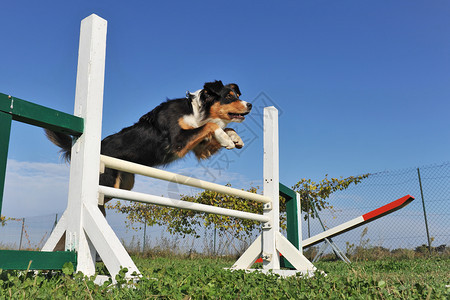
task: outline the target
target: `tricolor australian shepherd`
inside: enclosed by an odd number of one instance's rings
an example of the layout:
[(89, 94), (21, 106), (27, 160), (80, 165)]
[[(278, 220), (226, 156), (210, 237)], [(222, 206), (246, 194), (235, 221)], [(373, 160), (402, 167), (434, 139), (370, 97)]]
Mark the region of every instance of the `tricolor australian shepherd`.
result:
[[(168, 100), (140, 118), (137, 123), (105, 138), (101, 143), (101, 154), (149, 166), (156, 166), (167, 165), (176, 160), (183, 157), (192, 150), (198, 159), (206, 159), (218, 151), (223, 147), (228, 149), (244, 147), (243, 141), (233, 129), (225, 127), (231, 122), (242, 122), (253, 106), (249, 103), (239, 99), (241, 93), (237, 84), (231, 84), (223, 85), (221, 81), (204, 83), (204, 88), (192, 93), (187, 93), (186, 98)], [(131, 190), (134, 184), (134, 174), (122, 172), (106, 168), (105, 172), (100, 175), (100, 185)], [(53, 143), (62, 148), (63, 157), (69, 160), (72, 143), (72, 138), (67, 135), (46, 130), (47, 136)], [(105, 203), (110, 200), (105, 198)], [(100, 207), (103, 212), (105, 207)]]

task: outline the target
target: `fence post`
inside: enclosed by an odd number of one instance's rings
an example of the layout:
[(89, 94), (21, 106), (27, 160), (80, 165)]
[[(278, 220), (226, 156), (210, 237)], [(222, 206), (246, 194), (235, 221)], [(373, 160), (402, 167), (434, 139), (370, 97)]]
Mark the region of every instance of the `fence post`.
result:
[(215, 257), (216, 253), (216, 226), (214, 223), (214, 234), (213, 249), (213, 254)]
[(428, 245), (430, 256), (431, 254), (431, 240), (430, 238), (428, 225), (426, 212), (424, 199), (423, 192), (422, 184), (421, 179), (420, 170), (421, 169), (417, 168), (419, 183), (421, 195), (422, 202), (423, 208), (424, 217), (426, 230), (427, 236)]
[(144, 233), (143, 240), (143, 245), (142, 250), (143, 254), (145, 252), (146, 240), (146, 231), (147, 223), (146, 225), (146, 220), (145, 218), (144, 225), (144, 230), (143, 235)]
[(23, 238), (24, 228), (25, 218), (22, 218), (22, 222), (21, 233), (19, 246), (19, 250), (21, 250), (22, 246), (22, 242)]
[[(311, 236), (310, 229), (310, 206), (308, 202), (307, 206), (308, 204), (307, 209), (307, 217), (308, 233), (308, 238), (312, 237)], [(309, 201), (309, 196), (308, 199)]]

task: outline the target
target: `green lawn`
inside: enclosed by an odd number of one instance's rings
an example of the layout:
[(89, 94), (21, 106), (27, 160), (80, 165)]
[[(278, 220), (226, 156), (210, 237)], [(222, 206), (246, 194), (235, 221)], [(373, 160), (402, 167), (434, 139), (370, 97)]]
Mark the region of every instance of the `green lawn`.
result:
[[(224, 269), (231, 266), (234, 261), (227, 259), (196, 258), (192, 259), (170, 258), (161, 258), (147, 259), (135, 257), (135, 262), (143, 274), (143, 278), (138, 283), (124, 287), (95, 286), (91, 280), (83, 280), (81, 275), (69, 276), (61, 274), (51, 276), (41, 274), (35, 277), (31, 273), (26, 276), (16, 272), (0, 272), (0, 299), (23, 299), (32, 297), (38, 299), (64, 299), (68, 298), (87, 299), (150, 299), (154, 298), (169, 299), (370, 299), (450, 299), (450, 259), (426, 259), (400, 260), (386, 259), (376, 261), (356, 262), (349, 266), (341, 262), (322, 262), (315, 265), (326, 272), (327, 276), (317, 274), (314, 278), (306, 279), (295, 277), (283, 279), (273, 275), (267, 276), (262, 274), (239, 271), (232, 272)], [(65, 273), (71, 273), (68, 268)]]

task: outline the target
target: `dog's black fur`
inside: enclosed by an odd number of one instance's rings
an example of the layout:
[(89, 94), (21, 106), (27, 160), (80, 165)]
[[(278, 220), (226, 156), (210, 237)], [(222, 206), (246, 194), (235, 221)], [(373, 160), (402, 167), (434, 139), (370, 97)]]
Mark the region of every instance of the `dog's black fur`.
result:
[[(205, 83), (204, 88), (194, 93), (188, 93), (186, 98), (168, 100), (141, 117), (137, 123), (105, 138), (101, 143), (101, 154), (129, 161), (148, 166), (156, 166), (167, 165), (179, 158), (183, 157), (192, 150), (199, 160), (207, 158), (215, 153), (223, 147), (229, 148), (242, 148), (243, 142), (233, 129), (225, 128), (229, 122), (242, 122), (251, 109), (251, 104), (239, 99), (241, 93), (237, 84), (223, 85), (221, 81)], [(100, 175), (100, 184), (107, 186), (131, 190), (134, 184), (134, 175), (106, 168), (105, 172)], [(72, 142), (71, 136), (46, 130), (47, 136), (53, 143), (62, 148), (61, 153), (69, 161)], [(106, 203), (111, 199), (105, 199)]]

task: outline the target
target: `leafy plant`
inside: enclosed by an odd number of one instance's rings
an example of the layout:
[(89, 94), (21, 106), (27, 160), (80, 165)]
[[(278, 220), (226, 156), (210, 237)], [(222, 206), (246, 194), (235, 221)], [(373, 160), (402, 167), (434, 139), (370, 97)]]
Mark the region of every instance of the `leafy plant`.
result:
[(242, 270), (232, 271), (224, 269), (231, 266), (235, 261), (227, 258), (213, 258), (183, 259), (175, 257), (148, 259), (134, 257), (135, 263), (143, 274), (138, 282), (134, 283), (126, 280), (124, 276), (126, 270), (122, 269), (117, 278), (121, 284), (112, 285), (110, 281), (102, 285), (94, 284), (93, 277), (89, 278), (80, 273), (70, 275), (70, 270), (66, 269), (67, 276), (62, 273), (44, 273), (5, 271), (0, 271), (0, 299), (21, 299), (25, 298), (50, 299), (151, 299), (155, 298), (174, 299), (349, 299), (449, 299), (450, 289), (447, 285), (450, 268), (450, 259), (435, 258), (431, 259), (388, 259), (375, 261), (355, 262), (349, 265), (339, 261), (317, 263), (318, 269), (326, 271), (327, 277), (318, 271), (313, 278), (305, 278), (299, 275), (284, 279), (276, 275), (265, 275), (261, 273), (248, 273)]
[[(333, 207), (327, 200), (331, 194), (337, 191), (347, 189), (352, 184), (358, 184), (364, 179), (370, 176), (370, 173), (357, 176), (352, 176), (345, 178), (333, 178), (329, 179), (327, 174), (325, 178), (319, 182), (315, 182), (310, 179), (303, 179), (297, 182), (293, 187), (293, 189), (300, 194), (302, 200), (301, 204), (302, 211), (305, 212), (313, 218), (315, 217), (313, 206), (319, 211), (326, 209), (332, 209)], [(305, 214), (305, 219), (308, 217)]]
[(63, 274), (65, 274), (67, 276), (71, 276), (74, 272), (75, 270), (73, 264), (70, 262), (66, 262), (63, 266), (62, 270)]
[[(213, 227), (217, 229), (219, 235), (229, 234), (236, 238), (242, 239), (251, 235), (253, 231), (260, 226), (259, 222), (231, 217), (186, 210), (136, 203), (123, 203), (119, 201), (108, 207), (127, 215), (127, 219), (130, 224), (141, 223), (145, 223), (149, 226), (155, 225), (166, 226), (167, 230), (172, 234), (189, 235), (200, 237), (199, 232), (203, 231), (202, 227)], [(237, 197), (206, 190), (193, 196), (182, 195), (181, 200), (194, 203), (198, 203), (247, 212), (262, 214), (263, 210), (262, 204)], [(280, 217), (280, 228), (286, 229), (286, 217), (283, 213)], [(280, 211), (285, 213), (285, 200), (280, 196)], [(252, 187), (246, 191), (253, 193), (258, 193), (258, 187)]]
[[(192, 235), (200, 238), (199, 231), (200, 227), (213, 227), (217, 229), (219, 235), (229, 235), (239, 239), (244, 239), (252, 235), (253, 231), (261, 226), (259, 222), (218, 215), (145, 204), (135, 203), (124, 203), (118, 201), (113, 205), (109, 205), (108, 207), (126, 215), (130, 226), (135, 229), (134, 224), (141, 224), (145, 223), (149, 226), (157, 225), (165, 226), (171, 234)], [(301, 194), (302, 200), (302, 210), (309, 213), (314, 217), (313, 211), (310, 205), (315, 205), (318, 210), (332, 207), (326, 200), (334, 191), (347, 189), (351, 184), (357, 184), (370, 175), (366, 174), (364, 175), (342, 179), (332, 178), (329, 180), (327, 174), (323, 180), (317, 183), (310, 180), (302, 179), (292, 188)], [(182, 195), (181, 200), (241, 211), (262, 214), (263, 208), (261, 204), (230, 195), (218, 193), (213, 191), (206, 190), (193, 196)], [(286, 229), (286, 206), (285, 199), (280, 196), (280, 229)], [(258, 193), (259, 187), (251, 187), (246, 191), (254, 193)]]
[(0, 224), (2, 227), (6, 225), (6, 222), (9, 220), (5, 217), (7, 216), (0, 215)]

